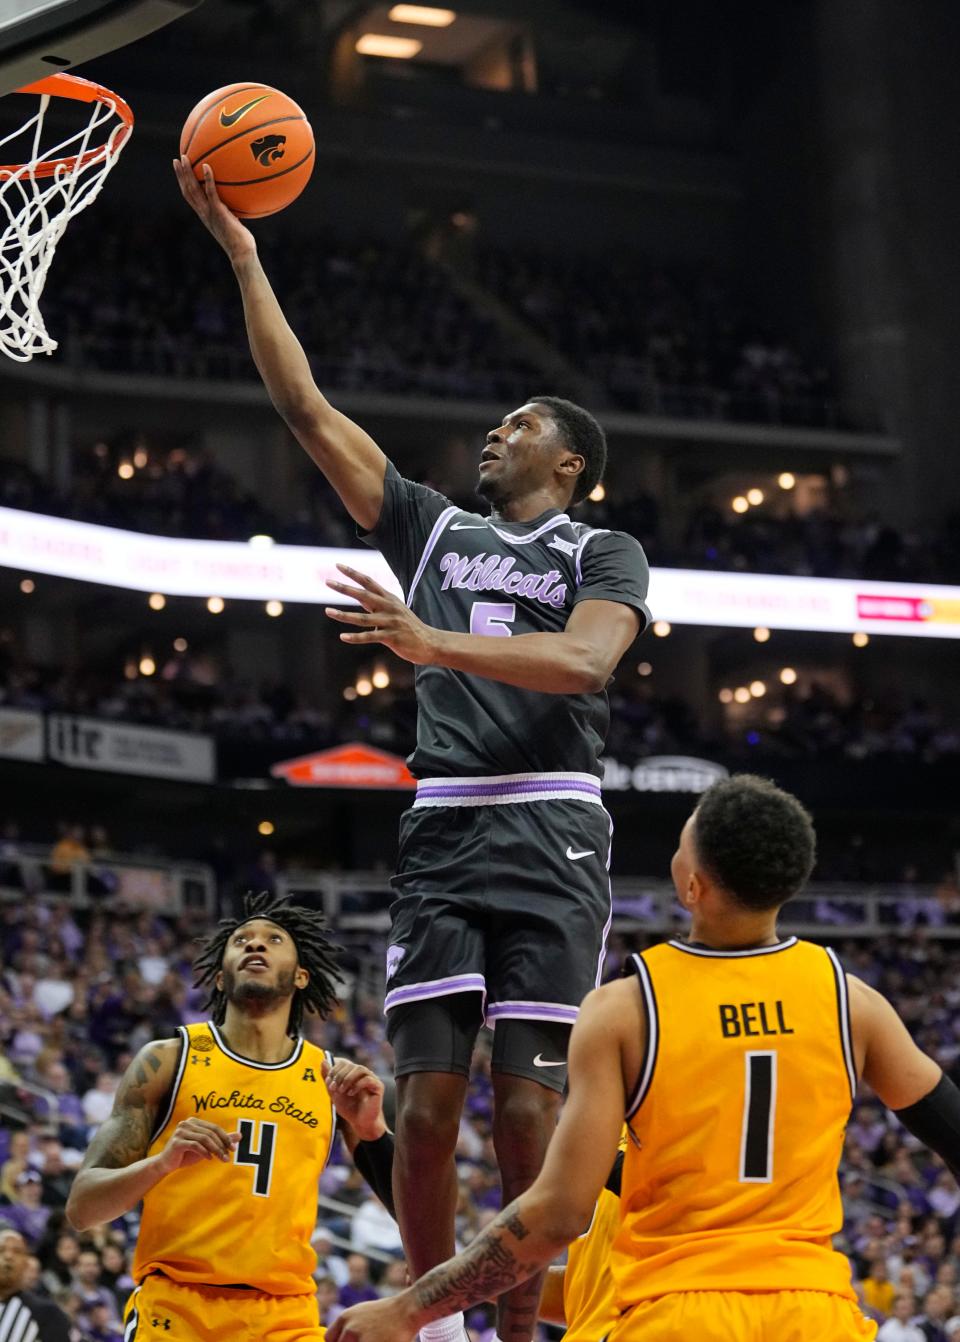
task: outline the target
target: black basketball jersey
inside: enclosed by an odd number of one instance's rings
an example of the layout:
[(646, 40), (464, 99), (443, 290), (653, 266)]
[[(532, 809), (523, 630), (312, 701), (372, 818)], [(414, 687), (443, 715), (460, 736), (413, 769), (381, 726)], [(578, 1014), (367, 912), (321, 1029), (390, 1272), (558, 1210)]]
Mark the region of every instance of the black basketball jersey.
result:
[[(649, 618), (645, 602), (650, 574), (640, 543), (625, 533), (590, 528), (553, 509), (524, 523), (510, 523), (461, 510), (438, 492), (404, 479), (388, 464), (384, 485), (384, 505), (376, 527), (363, 538), (381, 551), (401, 584), (408, 605), (426, 624), (449, 631), (503, 637), (540, 632), (562, 632), (577, 602), (598, 598), (625, 604), (638, 611), (643, 629)], [(416, 667), (418, 714), (417, 746), (408, 762), (415, 777), (463, 777), (541, 772), (601, 773), (599, 760), (610, 720), (607, 693), (551, 694), (517, 688), (491, 679), (435, 666)]]

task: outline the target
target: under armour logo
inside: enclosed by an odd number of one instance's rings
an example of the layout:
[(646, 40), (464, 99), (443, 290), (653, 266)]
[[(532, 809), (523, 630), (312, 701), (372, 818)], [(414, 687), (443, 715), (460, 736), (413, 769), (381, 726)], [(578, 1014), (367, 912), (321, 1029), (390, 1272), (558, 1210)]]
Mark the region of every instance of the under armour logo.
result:
[(314, 1082), (316, 1081), (316, 1077), (313, 1068), (307, 1067), (303, 1073), (302, 1080)]
[(250, 148), (255, 158), (261, 165), (266, 167), (284, 156), (285, 150), (286, 137), (278, 134), (274, 134), (261, 137), (251, 143)]
[(554, 537), (548, 544), (548, 548), (554, 548), (566, 554), (571, 556), (575, 554), (578, 547), (577, 542), (566, 541), (559, 537)]
[(211, 1065), (211, 1059), (208, 1057), (200, 1057), (195, 1054), (191, 1054), (191, 1065), (204, 1065), (209, 1068)]
[(153, 1317), (151, 1321), (151, 1326), (155, 1329), (162, 1329), (168, 1331), (171, 1329), (171, 1320), (168, 1318)]

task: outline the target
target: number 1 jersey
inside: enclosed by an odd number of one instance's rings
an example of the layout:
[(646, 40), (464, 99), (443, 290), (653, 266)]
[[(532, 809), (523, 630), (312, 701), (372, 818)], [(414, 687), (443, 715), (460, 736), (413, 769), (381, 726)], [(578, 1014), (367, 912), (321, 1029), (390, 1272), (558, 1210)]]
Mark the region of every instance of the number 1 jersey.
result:
[(831, 1246), (843, 1218), (837, 1171), (856, 1084), (845, 974), (831, 951), (793, 937), (773, 946), (726, 953), (677, 941), (661, 945), (632, 958), (648, 1021), (646, 1054), (640, 1081), (627, 1109), (629, 1132), (621, 1183), (621, 1227), (610, 1259), (621, 1311), (646, 1299), (681, 1291), (825, 1291), (853, 1298), (848, 1260)]
[[(637, 612), (642, 630), (650, 618), (645, 604), (650, 573), (641, 545), (626, 533), (593, 528), (552, 508), (529, 522), (512, 523), (462, 510), (434, 490), (405, 479), (389, 463), (384, 480), (384, 503), (376, 527), (362, 539), (381, 550), (401, 585), (408, 605), (425, 624), (448, 631), (503, 639), (529, 633), (562, 633), (577, 603), (589, 599), (625, 604)], [(417, 746), (408, 763), (415, 777), (477, 777), (549, 772), (601, 773), (599, 761), (609, 722), (607, 693), (557, 694), (521, 689), (488, 678), (436, 666), (416, 667), (418, 713)]]
[(175, 1281), (196, 1284), (246, 1286), (271, 1295), (312, 1294), (316, 1257), (310, 1243), (316, 1222), (318, 1185), (334, 1136), (334, 1110), (322, 1075), (323, 1051), (302, 1039), (295, 1040), (291, 1058), (279, 1064), (260, 1064), (231, 1052), (212, 1021), (183, 1027), (179, 1063), (171, 1098), (147, 1154), (162, 1152), (180, 1121), (199, 1117), (241, 1136), (230, 1162), (208, 1159), (170, 1173), (145, 1195), (132, 1276), (139, 1283), (152, 1272), (159, 1272)]

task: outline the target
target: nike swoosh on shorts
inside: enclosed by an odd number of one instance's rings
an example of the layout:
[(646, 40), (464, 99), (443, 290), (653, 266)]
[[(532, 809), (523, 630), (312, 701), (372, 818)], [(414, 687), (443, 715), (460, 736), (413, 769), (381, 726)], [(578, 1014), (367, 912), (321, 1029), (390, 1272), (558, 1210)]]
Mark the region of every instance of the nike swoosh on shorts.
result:
[(575, 851), (572, 846), (568, 846), (566, 852), (566, 857), (572, 861), (577, 861), (590, 856), (595, 855), (595, 850), (591, 850)]
[(560, 1060), (552, 1061), (543, 1059), (542, 1054), (538, 1054), (533, 1061), (534, 1066), (540, 1068), (566, 1066), (566, 1060)]

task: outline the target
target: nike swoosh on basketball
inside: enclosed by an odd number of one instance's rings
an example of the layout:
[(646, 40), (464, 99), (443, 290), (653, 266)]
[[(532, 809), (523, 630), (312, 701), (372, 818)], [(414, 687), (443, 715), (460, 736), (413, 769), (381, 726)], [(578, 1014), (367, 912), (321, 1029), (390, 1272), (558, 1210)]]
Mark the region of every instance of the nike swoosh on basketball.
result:
[(475, 524), (452, 523), (450, 529), (451, 530), (474, 529), (484, 529), (487, 523)]
[(576, 851), (569, 845), (566, 851), (566, 857), (572, 861), (577, 861), (595, 854), (595, 850)]
[(260, 103), (266, 100), (269, 95), (261, 95), (238, 108), (234, 111), (228, 113), (225, 109), (221, 109), (219, 118), (221, 126), (226, 127), (230, 127), (234, 125), (248, 112)]
[(538, 1054), (533, 1061), (534, 1066), (539, 1068), (565, 1066), (566, 1060), (551, 1061), (542, 1059), (542, 1054)]

